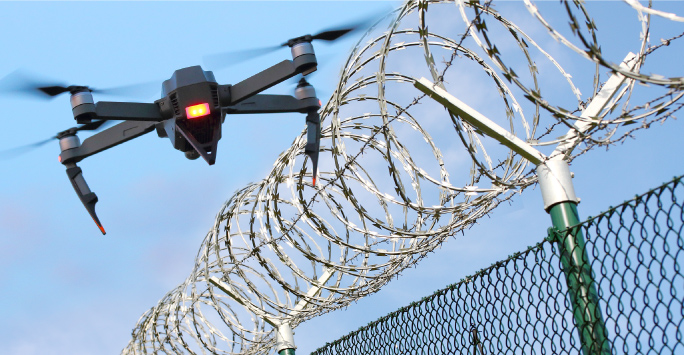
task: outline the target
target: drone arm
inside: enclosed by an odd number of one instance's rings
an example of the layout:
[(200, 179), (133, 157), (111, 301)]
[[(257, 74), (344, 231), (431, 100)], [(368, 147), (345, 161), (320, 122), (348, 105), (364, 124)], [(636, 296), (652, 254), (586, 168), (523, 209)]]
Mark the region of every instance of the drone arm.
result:
[(247, 98), (271, 87), (298, 74), (292, 61), (288, 60), (285, 60), (230, 87), (231, 104), (235, 104)]
[(160, 109), (158, 105), (154, 103), (140, 103), (118, 102), (113, 102), (99, 101), (95, 107), (95, 113), (98, 119), (113, 120), (123, 120), (146, 121), (159, 122), (164, 120), (160, 112)]
[(307, 113), (306, 119), (307, 129), (307, 143), (305, 147), (305, 153), (311, 161), (313, 168), (313, 184), (315, 185), (318, 172), (318, 162), (320, 146), (321, 132), (320, 118), (318, 111), (321, 106), (320, 102), (312, 91), (308, 95), (300, 99), (287, 95), (255, 95), (232, 106), (223, 107), (222, 109), (228, 114), (280, 113), (285, 112), (294, 112)]
[(320, 101), (316, 98), (306, 98), (301, 100), (289, 95), (273, 95), (259, 94), (250, 97), (234, 105), (221, 108), (228, 114), (250, 114), (273, 113), (279, 113), (294, 112), (305, 113), (320, 109)]
[(60, 161), (63, 164), (79, 162), (85, 158), (133, 139), (150, 132), (154, 130), (156, 122), (147, 122), (125, 121), (110, 128), (100, 132), (84, 140), (79, 147), (63, 151), (60, 155)]
[(310, 68), (315, 68), (316, 64), (316, 60), (314, 56), (302, 56), (293, 61), (285, 60), (230, 87), (230, 105), (234, 105), (252, 96), (294, 76), (301, 73), (314, 71)]

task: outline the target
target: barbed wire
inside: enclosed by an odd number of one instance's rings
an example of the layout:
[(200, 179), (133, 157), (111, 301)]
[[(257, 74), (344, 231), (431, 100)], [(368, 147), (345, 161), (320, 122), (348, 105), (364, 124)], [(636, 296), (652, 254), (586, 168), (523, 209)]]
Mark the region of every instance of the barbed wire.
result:
[[(220, 210), (199, 251), (190, 276), (141, 317), (123, 354), (160, 353), (256, 354), (269, 352), (274, 343), (274, 323), (286, 322), (294, 326), (313, 317), (340, 308), (379, 289), (406, 268), (418, 262), (454, 234), (464, 231), (492, 209), (536, 182), (532, 167), (526, 160), (448, 112), (442, 106), (414, 88), (414, 81), (425, 76), (447, 91), (464, 98), (515, 135), (543, 151), (579, 135), (584, 146), (567, 157), (572, 160), (594, 148), (616, 144), (657, 122), (667, 121), (682, 107), (683, 78), (641, 72), (643, 67), (684, 35), (673, 35), (650, 47), (652, 14), (660, 21), (678, 21), (680, 17), (626, 0), (637, 12), (641, 33), (638, 51), (626, 67), (613, 63), (601, 49), (596, 24), (585, 4), (577, 1), (543, 5), (555, 11), (547, 19), (532, 1), (505, 4), (495, 9), (493, 1), (439, 1), (409, 1), (371, 28), (349, 53), (334, 92), (320, 113), (323, 121), (319, 183), (313, 187), (304, 152), (306, 141), (304, 132), (280, 155), (266, 178), (236, 191)], [(625, 77), (627, 82), (596, 118), (578, 115), (599, 91), (601, 78), (616, 72)], [(583, 61), (581, 76), (594, 75), (585, 100), (569, 72), (543, 46), (557, 43)], [(523, 5), (528, 14), (524, 25), (537, 24), (534, 37), (503, 15), (511, 8), (519, 18)], [(570, 37), (552, 23), (566, 24), (570, 18)], [(209, 279), (219, 280), (230, 288), (228, 294)], [(589, 124), (589, 129), (577, 129), (578, 123)], [(492, 92), (499, 93), (500, 102), (493, 101)]]

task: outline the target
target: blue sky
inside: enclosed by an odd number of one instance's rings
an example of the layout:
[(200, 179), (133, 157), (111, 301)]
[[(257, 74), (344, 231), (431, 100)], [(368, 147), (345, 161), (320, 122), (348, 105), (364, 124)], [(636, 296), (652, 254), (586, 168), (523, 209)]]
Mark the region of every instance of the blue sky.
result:
[[(267, 175), (275, 159), (305, 127), (303, 115), (285, 115), (237, 116), (226, 120), (215, 166), (209, 166), (201, 160), (190, 161), (153, 133), (87, 159), (80, 164), (90, 187), (99, 197), (97, 212), (108, 233), (104, 238), (91, 221), (66, 178), (63, 166), (57, 162), (57, 142), (5, 161), (0, 188), (0, 354), (93, 354), (118, 353), (130, 339), (130, 333), (140, 315), (189, 275), (199, 246), (223, 202), (236, 190)], [(203, 55), (229, 50), (275, 45), (293, 37), (322, 30), (401, 3), (384, 1), (306, 2), (229, 2), (0, 2), (0, 49), (0, 78), (20, 68), (55, 81), (103, 88), (168, 79), (175, 69), (201, 64)], [(295, 337), (301, 353), (306, 353), (383, 315), (542, 239), (550, 222), (543, 210), (539, 190), (530, 188), (462, 235), (453, 238), (414, 268), (408, 269), (380, 292), (351, 305), (348, 309), (326, 314), (298, 327)], [(607, 150), (594, 150), (576, 159), (571, 168), (576, 173), (575, 189), (583, 201), (578, 207), (583, 216), (593, 215), (682, 172), (682, 119), (636, 133), (635, 139)], [(0, 137), (0, 150), (43, 140), (74, 124), (67, 95), (44, 101), (1, 95), (0, 103), (5, 109)], [(356, 38), (350, 38), (332, 45), (316, 45), (321, 67), (311, 81), (322, 95), (331, 92), (340, 66)], [(234, 83), (288, 57), (287, 50), (214, 72), (219, 83)], [(605, 30), (606, 51), (618, 62), (633, 41), (624, 42), (609, 20), (599, 23), (599, 31)], [(602, 2), (594, 6), (604, 18), (617, 9), (626, 10), (624, 3)], [(146, 97), (94, 97), (98, 100), (152, 102), (158, 95)], [(672, 11), (682, 13), (682, 2), (655, 2)], [(282, 83), (268, 92), (290, 94), (292, 87)], [(681, 57), (681, 49), (671, 49), (672, 58)]]

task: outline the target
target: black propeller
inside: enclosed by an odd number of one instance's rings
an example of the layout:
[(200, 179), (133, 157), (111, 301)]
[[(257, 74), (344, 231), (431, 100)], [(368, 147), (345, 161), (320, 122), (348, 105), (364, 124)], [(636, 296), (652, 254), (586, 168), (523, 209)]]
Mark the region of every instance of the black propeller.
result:
[(89, 91), (105, 95), (128, 96), (146, 95), (150, 96), (155, 90), (159, 90), (159, 86), (158, 81), (142, 83), (118, 87), (103, 89), (95, 89), (87, 86), (73, 85), (66, 85), (61, 83), (47, 82), (43, 79), (39, 79), (23, 70), (17, 70), (0, 79), (0, 93), (7, 94), (23, 95), (37, 98), (50, 99), (67, 92), (72, 93), (83, 91)]
[(52, 141), (58, 137), (55, 136), (45, 140), (30, 144), (9, 149), (8, 150), (0, 151), (0, 160), (4, 160), (13, 158), (38, 148)]
[(371, 27), (381, 17), (376, 14), (365, 19), (320, 32), (314, 35), (307, 35), (291, 39), (281, 45), (264, 47), (244, 50), (232, 51), (203, 56), (204, 63), (213, 70), (217, 70), (273, 52), (285, 47), (304, 41), (309, 42), (313, 40), (334, 41), (350, 33)]
[(275, 46), (257, 48), (242, 50), (218, 53), (204, 56), (202, 61), (213, 70), (217, 70), (236, 64), (259, 57), (278, 50), (283, 47), (279, 45)]
[(60, 132), (56, 135), (45, 140), (34, 143), (0, 151), (0, 160), (7, 160), (29, 152), (38, 148), (48, 143), (66, 136), (73, 135), (80, 131), (95, 131), (103, 127), (111, 121), (105, 120), (97, 120), (77, 127), (73, 127), (64, 131)]

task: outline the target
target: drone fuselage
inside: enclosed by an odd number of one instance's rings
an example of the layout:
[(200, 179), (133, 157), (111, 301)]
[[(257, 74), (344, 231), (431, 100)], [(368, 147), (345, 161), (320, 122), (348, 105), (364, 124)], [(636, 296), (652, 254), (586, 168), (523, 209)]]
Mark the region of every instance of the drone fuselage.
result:
[(86, 87), (77, 87), (71, 91), (71, 104), (74, 117), (78, 123), (99, 125), (108, 120), (119, 120), (123, 122), (93, 135), (80, 143), (76, 136), (78, 128), (70, 129), (59, 134), (61, 151), (60, 161), (67, 169), (67, 174), (77, 194), (93, 219), (104, 235), (104, 230), (95, 212), (97, 197), (89, 188), (77, 163), (85, 158), (156, 130), (159, 136), (169, 138), (174, 148), (185, 153), (186, 158), (195, 159), (201, 156), (211, 165), (215, 164), (218, 142), (221, 137), (221, 126), (226, 114), (241, 114), (298, 112), (306, 114), (307, 140), (304, 152), (313, 164), (313, 181), (315, 185), (321, 133), (318, 111), (321, 105), (312, 86), (303, 80), (295, 91), (295, 96), (258, 94), (273, 86), (299, 74), (306, 75), (316, 70), (317, 63), (311, 43), (298, 41), (290, 45), (293, 59), (280, 62), (234, 85), (219, 85), (212, 72), (203, 70), (199, 65), (176, 70), (172, 76), (162, 84), (162, 98), (151, 103), (116, 102), (94, 101), (91, 90)]
[[(221, 137), (221, 124), (223, 120), (219, 95), (219, 87), (212, 72), (202, 70), (201, 66), (192, 66), (175, 71), (171, 78), (162, 83), (162, 98), (155, 101), (164, 117), (172, 117), (155, 125), (159, 137), (168, 137), (175, 149), (185, 152), (187, 157), (193, 159), (203, 156), (210, 165), (214, 164), (217, 144)], [(229, 98), (224, 96), (224, 101)]]

